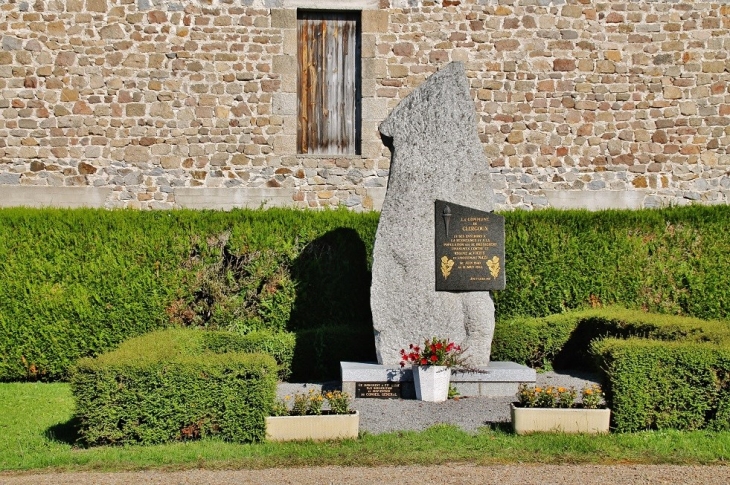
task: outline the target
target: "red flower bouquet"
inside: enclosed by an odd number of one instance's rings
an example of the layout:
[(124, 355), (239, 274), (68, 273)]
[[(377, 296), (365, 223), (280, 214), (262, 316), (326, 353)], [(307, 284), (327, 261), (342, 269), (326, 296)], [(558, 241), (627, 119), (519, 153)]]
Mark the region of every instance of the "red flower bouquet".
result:
[(401, 359), (400, 366), (403, 367), (407, 364), (422, 365), (432, 365), (452, 367), (463, 366), (464, 362), (463, 355), (466, 349), (446, 339), (434, 338), (430, 340), (426, 339), (422, 347), (412, 344), (409, 345), (409, 350), (400, 349)]

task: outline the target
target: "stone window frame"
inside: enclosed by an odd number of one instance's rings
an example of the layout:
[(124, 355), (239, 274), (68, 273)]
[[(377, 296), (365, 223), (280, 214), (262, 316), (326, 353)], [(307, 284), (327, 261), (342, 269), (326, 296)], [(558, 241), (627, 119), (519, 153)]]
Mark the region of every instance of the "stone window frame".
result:
[[(273, 57), (272, 73), (280, 75), (281, 81), (281, 90), (273, 94), (272, 101), (273, 114), (282, 116), (284, 131), (274, 139), (274, 154), (283, 157), (292, 157), (298, 160), (343, 158), (376, 159), (380, 157), (383, 145), (378, 134), (378, 126), (385, 118), (388, 112), (387, 99), (376, 98), (376, 82), (387, 76), (387, 67), (385, 59), (376, 59), (376, 41), (378, 35), (387, 33), (389, 17), (387, 10), (380, 10), (378, 0), (285, 0), (282, 8), (271, 9), (271, 28), (281, 29), (283, 40), (283, 53)], [(361, 154), (337, 155), (297, 154), (298, 78), (298, 60), (297, 9), (316, 10), (359, 10), (361, 17), (361, 132)]]

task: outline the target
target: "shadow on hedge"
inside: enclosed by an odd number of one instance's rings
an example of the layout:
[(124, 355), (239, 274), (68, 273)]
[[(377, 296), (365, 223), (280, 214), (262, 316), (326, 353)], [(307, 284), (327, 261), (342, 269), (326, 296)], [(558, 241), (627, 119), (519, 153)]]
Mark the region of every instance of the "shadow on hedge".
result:
[(340, 378), (340, 361), (375, 361), (375, 350), (369, 297), (370, 293), (371, 273), (368, 268), (365, 244), (355, 230), (347, 228), (337, 228), (310, 242), (292, 264), (291, 275), (297, 286), (296, 296), (289, 321), (288, 330), (296, 332), (297, 339), (292, 366), (292, 381), (321, 381)]
[(625, 332), (619, 332), (615, 325), (607, 322), (601, 318), (587, 318), (580, 321), (560, 350), (556, 354), (553, 359), (553, 367), (556, 369), (576, 369), (580, 368), (587, 369), (594, 372), (598, 371), (596, 358), (590, 352), (590, 343), (597, 338), (616, 337), (620, 337), (624, 338), (628, 336)]

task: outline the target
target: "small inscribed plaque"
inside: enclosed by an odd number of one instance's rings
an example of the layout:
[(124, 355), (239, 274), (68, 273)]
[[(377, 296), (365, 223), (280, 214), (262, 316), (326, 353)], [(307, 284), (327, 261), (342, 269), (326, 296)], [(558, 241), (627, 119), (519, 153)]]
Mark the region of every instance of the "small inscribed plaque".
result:
[(370, 398), (393, 399), (397, 399), (401, 397), (401, 388), (399, 382), (355, 382), (356, 389), (355, 396), (357, 398)]
[(479, 291), (504, 290), (506, 285), (505, 270), (505, 220), (503, 216), (439, 200), (435, 200), (435, 282), (436, 291)]

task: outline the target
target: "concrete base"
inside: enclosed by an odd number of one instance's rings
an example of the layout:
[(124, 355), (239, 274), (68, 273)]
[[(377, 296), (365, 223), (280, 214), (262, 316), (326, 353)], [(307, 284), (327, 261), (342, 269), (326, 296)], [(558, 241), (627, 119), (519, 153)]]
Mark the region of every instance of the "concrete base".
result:
[[(511, 397), (515, 396), (521, 383), (536, 383), (536, 373), (534, 369), (512, 362), (490, 362), (486, 368), (480, 368), (480, 372), (460, 372), (452, 369), (451, 384), (455, 386), (461, 396), (504, 397)], [(381, 365), (372, 363), (341, 362), (342, 390), (355, 397), (356, 383), (361, 382), (401, 382), (401, 397), (408, 399), (415, 399), (412, 371), (409, 367), (402, 368)]]
[(293, 197), (297, 189), (289, 188), (190, 188), (183, 187), (174, 189), (176, 206), (180, 208), (228, 210), (235, 208), (252, 208), (250, 209), (277, 207), (289, 207), (297, 205)]
[(112, 192), (112, 188), (88, 187), (67, 187), (45, 186), (11, 186), (1, 185), (0, 190), (0, 207), (13, 207), (22, 206), (38, 208), (43, 207), (53, 207), (76, 208), (83, 207), (102, 208)]
[(626, 190), (587, 190), (583, 191), (549, 190), (543, 191), (548, 201), (550, 207), (560, 209), (586, 209), (592, 211), (611, 209), (639, 209), (643, 207), (644, 201), (647, 195), (646, 192)]

